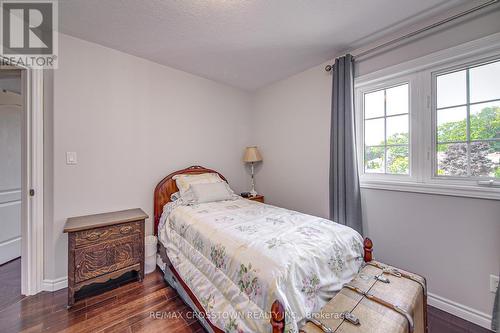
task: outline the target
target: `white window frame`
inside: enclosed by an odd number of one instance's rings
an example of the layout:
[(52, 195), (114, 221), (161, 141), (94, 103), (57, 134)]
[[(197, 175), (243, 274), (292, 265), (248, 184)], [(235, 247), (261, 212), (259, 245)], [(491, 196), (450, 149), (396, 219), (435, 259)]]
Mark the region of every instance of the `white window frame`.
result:
[[(491, 57), (478, 59), (450, 67), (442, 67), (431, 73), (432, 87), (431, 85), (432, 108), (431, 116), (432, 142), (431, 156), (432, 156), (432, 180), (442, 181), (448, 183), (452, 182), (457, 184), (476, 185), (478, 181), (493, 180), (495, 179), (491, 177), (477, 177), (441, 176), (437, 175), (437, 161), (436, 157), (437, 147), (437, 90), (437, 76), (464, 70), (469, 67), (500, 61), (500, 55)], [(467, 99), (466, 105), (469, 109), (470, 104)], [(467, 111), (467, 117), (470, 117), (470, 113)], [(500, 183), (500, 180), (496, 181)]]
[[(413, 118), (415, 114), (413, 104), (419, 99), (412, 95), (412, 89), (415, 85), (415, 75), (407, 75), (385, 81), (358, 87), (355, 92), (356, 99), (355, 106), (357, 122), (359, 124), (357, 132), (358, 153), (359, 169), (365, 179), (376, 180), (403, 181), (416, 181), (416, 176), (413, 170), (416, 162), (414, 145), (416, 139), (412, 130), (412, 124), (417, 120)], [(409, 100), (408, 119), (409, 117), (409, 142), (408, 146), (409, 150), (409, 175), (398, 174), (378, 173), (365, 173), (364, 162), (365, 155), (364, 126), (365, 121), (364, 108), (364, 95), (373, 92), (398, 86), (404, 84), (408, 84)], [(387, 164), (387, 160), (385, 160), (385, 165)], [(384, 114), (385, 120), (387, 118)]]
[[(478, 186), (477, 179), (436, 176), (435, 169), (435, 130), (436, 95), (431, 92), (435, 89), (436, 76), (447, 71), (485, 62), (500, 58), (500, 32), (486, 37), (426, 56), (359, 77), (355, 79), (356, 135), (361, 188), (366, 188), (446, 195), (500, 200), (500, 187)], [(409, 82), (410, 104), (410, 135), (410, 175), (399, 175), (364, 173), (364, 130), (363, 97), (364, 93), (396, 85), (405, 82)]]

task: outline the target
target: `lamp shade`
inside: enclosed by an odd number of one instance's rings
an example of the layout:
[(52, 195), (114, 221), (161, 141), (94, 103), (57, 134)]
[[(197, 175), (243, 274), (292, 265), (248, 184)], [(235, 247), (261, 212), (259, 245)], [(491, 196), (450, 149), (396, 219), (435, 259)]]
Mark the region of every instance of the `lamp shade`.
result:
[(248, 163), (253, 162), (258, 162), (263, 160), (263, 159), (259, 151), (256, 146), (251, 146), (253, 147), (247, 147), (244, 154), (243, 161)]

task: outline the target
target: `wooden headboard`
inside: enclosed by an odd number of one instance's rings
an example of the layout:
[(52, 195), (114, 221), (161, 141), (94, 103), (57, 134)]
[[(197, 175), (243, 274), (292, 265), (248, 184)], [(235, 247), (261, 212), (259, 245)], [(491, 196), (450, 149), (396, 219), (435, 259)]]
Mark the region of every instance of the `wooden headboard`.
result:
[(217, 173), (223, 180), (227, 181), (224, 176), (216, 171), (200, 166), (191, 166), (191, 167), (173, 172), (161, 180), (156, 187), (154, 191), (154, 234), (157, 235), (158, 231), (158, 226), (163, 209), (164, 205), (171, 201), (170, 197), (174, 193), (178, 191), (178, 189), (175, 180), (172, 179), (173, 176), (181, 174), (192, 174), (213, 173)]

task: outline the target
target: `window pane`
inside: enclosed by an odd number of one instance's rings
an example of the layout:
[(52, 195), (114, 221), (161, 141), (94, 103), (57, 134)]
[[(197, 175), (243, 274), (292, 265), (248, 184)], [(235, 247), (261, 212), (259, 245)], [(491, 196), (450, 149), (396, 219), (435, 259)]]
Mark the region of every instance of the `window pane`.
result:
[(387, 146), (387, 173), (394, 174), (409, 174), (409, 169), (408, 146)]
[(458, 105), (462, 105), (466, 103), (466, 70), (462, 70), (457, 72), (441, 75), (437, 77), (437, 106), (438, 108), (454, 106)]
[(401, 116), (395, 116), (386, 118), (386, 124), (387, 128), (386, 130), (387, 140), (387, 144), (406, 144), (409, 142), (408, 137), (409, 136), (408, 129), (408, 115)]
[(441, 144), (437, 146), (437, 162), (438, 166), (437, 173), (438, 175), (457, 176), (467, 177), (467, 165), (468, 161), (467, 154), (467, 143), (454, 143), (452, 144)]
[(386, 90), (386, 115), (408, 113), (408, 83), (400, 86), (394, 87)]
[(365, 145), (369, 146), (378, 145), (384, 145), (384, 120), (382, 117), (381, 119), (365, 120)]
[(365, 173), (384, 173), (385, 166), (384, 162), (385, 156), (385, 147), (365, 147), (365, 157), (364, 161), (365, 167)]
[(500, 101), (496, 102), (470, 105), (470, 128), (471, 140), (491, 139), (496, 138), (500, 139)]
[(371, 118), (384, 116), (384, 90), (374, 92), (365, 94), (365, 107), (364, 105), (365, 118)]
[(493, 177), (500, 178), (500, 169), (499, 165), (500, 155), (500, 140), (493, 142), (475, 142), (471, 143), (470, 161), (471, 165), (471, 175), (478, 177)]
[(456, 108), (444, 109), (437, 111), (437, 137), (439, 143), (444, 142), (463, 141), (467, 141), (466, 130), (466, 123), (467, 111), (466, 107), (460, 107)]
[(500, 61), (497, 62), (471, 68), (469, 73), (470, 77), (470, 99), (472, 103), (496, 99), (500, 99)]

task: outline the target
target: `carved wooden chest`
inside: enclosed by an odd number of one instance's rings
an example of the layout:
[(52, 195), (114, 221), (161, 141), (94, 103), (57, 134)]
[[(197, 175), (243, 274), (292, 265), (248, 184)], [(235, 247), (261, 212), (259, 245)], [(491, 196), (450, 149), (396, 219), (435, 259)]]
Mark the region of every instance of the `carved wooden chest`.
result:
[(83, 287), (95, 283), (102, 283), (118, 277), (127, 272), (136, 271), (138, 279), (142, 281), (144, 274), (144, 223), (148, 215), (140, 209), (133, 209), (124, 211), (69, 218), (66, 223), (64, 231), (68, 233), (68, 307), (72, 306), (75, 301), (75, 293)]

